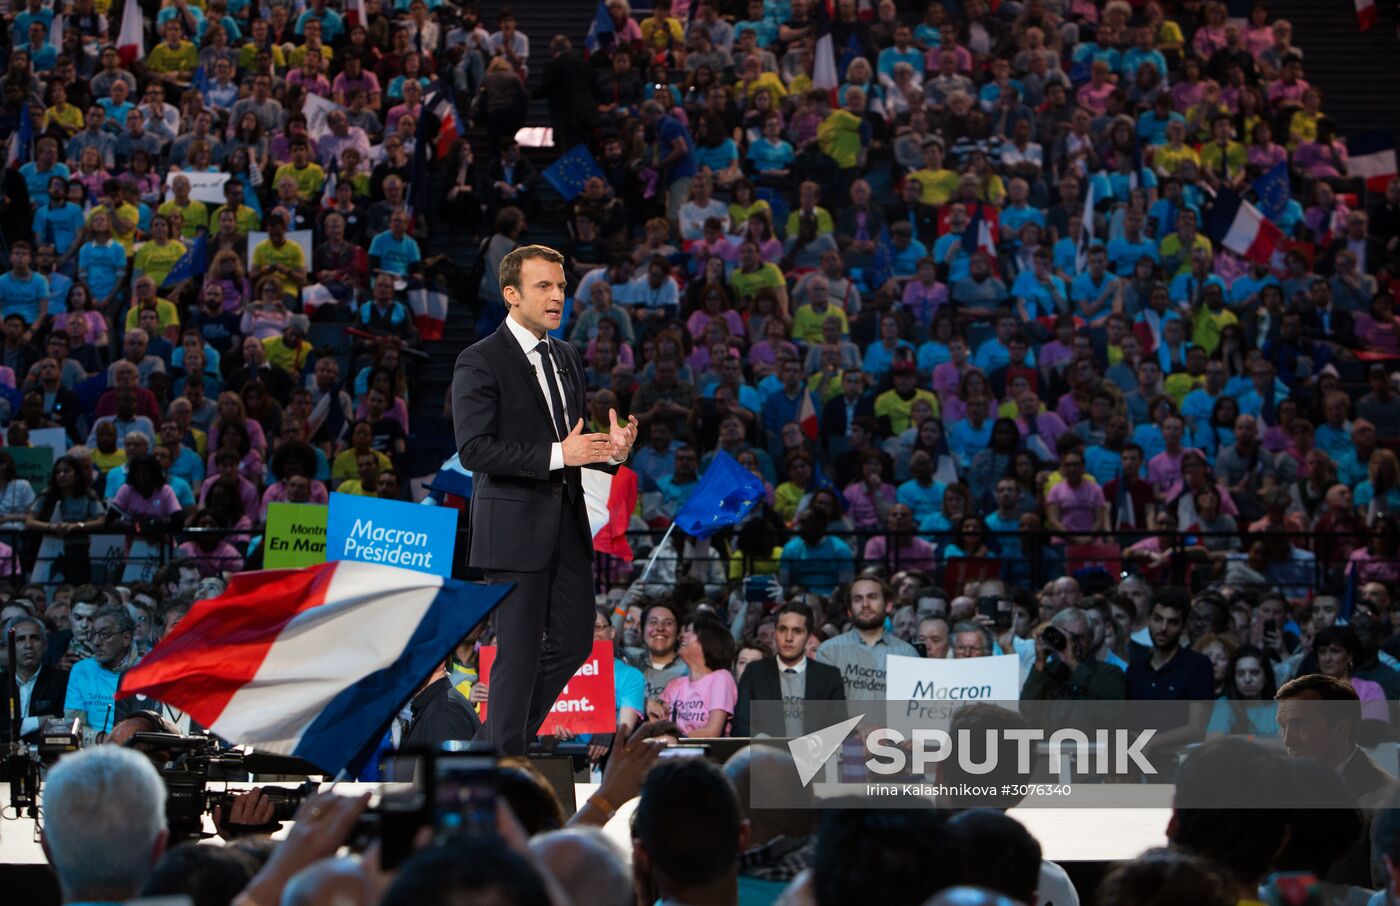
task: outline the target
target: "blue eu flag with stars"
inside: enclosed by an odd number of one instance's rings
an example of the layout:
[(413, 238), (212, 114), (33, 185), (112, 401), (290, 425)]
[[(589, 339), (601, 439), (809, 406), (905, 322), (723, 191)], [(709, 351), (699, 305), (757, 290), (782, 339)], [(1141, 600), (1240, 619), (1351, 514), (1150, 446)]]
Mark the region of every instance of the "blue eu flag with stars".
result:
[(592, 177), (603, 177), (603, 173), (586, 145), (581, 143), (569, 150), (543, 171), (542, 175), (549, 182), (565, 201), (571, 201), (582, 192), (585, 182)]
[(1255, 180), (1252, 185), (1259, 203), (1258, 207), (1269, 219), (1277, 222), (1284, 213), (1290, 198), (1290, 186), (1287, 166), (1286, 162), (1281, 162)]
[(674, 519), (675, 526), (695, 538), (708, 537), (723, 528), (740, 522), (766, 495), (763, 481), (745, 468), (726, 452), (719, 450), (687, 501)]

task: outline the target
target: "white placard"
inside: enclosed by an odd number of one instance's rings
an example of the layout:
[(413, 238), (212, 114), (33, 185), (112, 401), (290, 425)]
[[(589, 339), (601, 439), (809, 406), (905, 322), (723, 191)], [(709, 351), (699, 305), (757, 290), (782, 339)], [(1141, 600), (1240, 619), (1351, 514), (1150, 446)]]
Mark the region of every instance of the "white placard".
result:
[(175, 178), (182, 176), (188, 179), (191, 187), (190, 198), (209, 204), (221, 205), (225, 203), (224, 185), (231, 178), (231, 174), (187, 171), (167, 172), (165, 187), (167, 198), (174, 198), (174, 191), (172, 185)]
[(304, 97), (302, 112), (306, 117), (308, 134), (315, 142), (330, 130), (326, 121), (330, 112), (337, 110), (345, 110), (342, 106), (330, 100), (308, 92)]
[(65, 429), (60, 427), (36, 429), (29, 431), (30, 445), (34, 447), (50, 447), (54, 452), (55, 461), (66, 453), (70, 446), (68, 437)]
[(964, 702), (1001, 702), (1018, 701), (1020, 697), (1020, 660), (1017, 654), (974, 658), (934, 659), (890, 655), (886, 662), (887, 678), (886, 701), (933, 700)]
[[(300, 230), (296, 231), (287, 231), (286, 238), (302, 247), (305, 258), (305, 267), (308, 273), (311, 269), (313, 260), (312, 241), (313, 234), (311, 230)], [(250, 231), (248, 235), (246, 268), (251, 272), (253, 268), (253, 254), (258, 244), (268, 239), (268, 233), (264, 231)]]

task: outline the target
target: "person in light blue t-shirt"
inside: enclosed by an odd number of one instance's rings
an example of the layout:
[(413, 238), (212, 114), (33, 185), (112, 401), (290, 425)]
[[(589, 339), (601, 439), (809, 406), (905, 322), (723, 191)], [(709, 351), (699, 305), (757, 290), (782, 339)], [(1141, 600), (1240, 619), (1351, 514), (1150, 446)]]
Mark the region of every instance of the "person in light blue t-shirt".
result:
[(417, 241), (406, 233), (408, 226), (408, 213), (401, 209), (393, 212), (390, 221), (390, 229), (375, 236), (370, 245), (369, 254), (371, 269), (384, 270), (405, 277), (417, 269), (417, 265), (421, 260), (421, 254)]
[(31, 270), (31, 247), (27, 242), (21, 241), (12, 245), (10, 253), (10, 271), (0, 275), (0, 318), (17, 314), (32, 328), (47, 315), (49, 288), (46, 278)]
[(93, 618), (88, 639), (94, 656), (77, 662), (71, 669), (64, 704), (65, 716), (75, 712), (82, 716), (86, 728), (97, 734), (107, 734), (112, 728), (116, 693), (122, 672), (134, 664), (138, 656), (133, 646), (135, 622), (125, 607), (105, 606), (97, 611)]

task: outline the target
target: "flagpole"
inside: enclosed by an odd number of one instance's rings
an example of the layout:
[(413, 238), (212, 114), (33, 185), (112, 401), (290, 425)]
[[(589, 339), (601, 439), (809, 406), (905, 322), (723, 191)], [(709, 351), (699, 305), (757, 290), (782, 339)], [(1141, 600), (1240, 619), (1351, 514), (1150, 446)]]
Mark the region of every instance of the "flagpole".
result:
[(638, 583), (644, 586), (657, 558), (669, 539), (675, 527), (675, 522), (673, 521), (663, 536), (660, 543), (655, 547), (641, 576), (638, 580)]

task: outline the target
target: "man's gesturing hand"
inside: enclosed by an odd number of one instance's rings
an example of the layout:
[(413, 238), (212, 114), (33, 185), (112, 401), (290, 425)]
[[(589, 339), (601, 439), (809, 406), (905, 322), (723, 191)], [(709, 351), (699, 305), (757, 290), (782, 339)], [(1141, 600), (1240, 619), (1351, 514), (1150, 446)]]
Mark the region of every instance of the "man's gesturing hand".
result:
[(600, 433), (582, 433), (583, 420), (579, 419), (571, 432), (561, 443), (565, 466), (572, 467), (607, 461), (611, 455), (611, 441), (609, 435)]
[(637, 438), (639, 423), (635, 415), (629, 416), (626, 424), (619, 424), (616, 409), (609, 409), (610, 431), (609, 436), (611, 447), (611, 458), (618, 460), (624, 460), (630, 455), (630, 451)]

